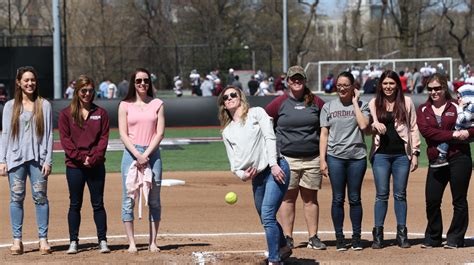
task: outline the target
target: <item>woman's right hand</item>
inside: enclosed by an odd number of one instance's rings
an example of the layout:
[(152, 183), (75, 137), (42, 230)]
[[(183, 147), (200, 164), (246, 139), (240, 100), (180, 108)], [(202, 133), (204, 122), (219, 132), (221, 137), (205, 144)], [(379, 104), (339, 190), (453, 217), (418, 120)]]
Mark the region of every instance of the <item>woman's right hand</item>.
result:
[(374, 121), (372, 124), (372, 128), (378, 133), (382, 135), (385, 134), (386, 130), (386, 128), (384, 124), (377, 121)]
[(0, 175), (2, 176), (6, 176), (7, 174), (7, 167), (6, 163), (0, 163)]
[(247, 168), (244, 172), (244, 176), (243, 180), (246, 181), (250, 179), (253, 179), (257, 174), (257, 169), (254, 167), (251, 167)]
[(139, 166), (144, 166), (149, 162), (149, 158), (145, 156), (141, 155), (143, 154), (140, 154), (136, 155), (136, 160)]
[(322, 175), (327, 178), (328, 177), (329, 177), (327, 162), (325, 161), (321, 161), (320, 159), (320, 170)]

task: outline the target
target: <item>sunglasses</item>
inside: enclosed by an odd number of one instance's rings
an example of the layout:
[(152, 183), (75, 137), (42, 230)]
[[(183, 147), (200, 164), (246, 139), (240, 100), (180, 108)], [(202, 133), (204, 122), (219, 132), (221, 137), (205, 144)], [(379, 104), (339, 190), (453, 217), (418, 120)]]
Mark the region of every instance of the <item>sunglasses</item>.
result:
[(83, 88), (79, 90), (80, 93), (85, 95), (86, 94), (88, 93), (93, 94), (95, 92), (94, 88), (86, 89), (88, 88)]
[(430, 92), (434, 91), (437, 92), (441, 91), (443, 89), (442, 86), (431, 87), (427, 86), (427, 91)]
[(223, 100), (226, 101), (229, 99), (235, 98), (239, 97), (238, 96), (236, 92), (231, 92), (233, 93), (226, 94), (223, 96)]
[(305, 80), (304, 78), (289, 78), (289, 80), (291, 84), (302, 85), (304, 84)]
[(338, 88), (339, 90), (345, 88), (343, 89), (348, 89), (353, 85), (347, 84), (337, 84), (336, 86), (337, 90)]
[(143, 81), (145, 84), (149, 84), (150, 79), (148, 78), (139, 78), (135, 79), (135, 84), (142, 84)]

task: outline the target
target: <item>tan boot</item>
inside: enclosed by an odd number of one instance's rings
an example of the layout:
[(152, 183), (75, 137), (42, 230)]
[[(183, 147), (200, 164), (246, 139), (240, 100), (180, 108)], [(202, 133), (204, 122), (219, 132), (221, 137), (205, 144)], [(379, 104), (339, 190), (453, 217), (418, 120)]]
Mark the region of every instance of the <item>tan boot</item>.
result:
[(39, 244), (39, 251), (41, 255), (46, 255), (51, 254), (51, 247), (50, 247), (48, 242), (47, 239), (40, 239)]
[(22, 255), (24, 252), (24, 250), (22, 242), (20, 239), (14, 239), (12, 247), (10, 249), (11, 254), (14, 255)]

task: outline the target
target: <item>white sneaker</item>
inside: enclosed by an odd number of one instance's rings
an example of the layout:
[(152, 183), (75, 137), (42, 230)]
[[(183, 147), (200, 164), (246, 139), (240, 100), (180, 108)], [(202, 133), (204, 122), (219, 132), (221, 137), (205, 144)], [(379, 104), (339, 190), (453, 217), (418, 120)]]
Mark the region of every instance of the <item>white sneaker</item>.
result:
[(102, 253), (110, 253), (111, 251), (108, 246), (107, 243), (107, 241), (103, 240), (101, 240), (99, 244), (99, 252)]
[(74, 254), (78, 253), (78, 242), (76, 241), (71, 241), (70, 244), (69, 248), (66, 253), (69, 254)]

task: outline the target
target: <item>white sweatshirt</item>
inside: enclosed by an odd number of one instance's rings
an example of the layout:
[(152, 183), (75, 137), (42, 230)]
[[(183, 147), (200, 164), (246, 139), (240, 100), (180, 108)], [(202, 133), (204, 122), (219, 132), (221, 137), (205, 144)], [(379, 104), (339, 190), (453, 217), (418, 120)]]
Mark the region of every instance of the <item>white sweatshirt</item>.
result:
[(277, 164), (276, 138), (274, 132), (272, 118), (268, 116), (264, 109), (260, 107), (255, 107), (249, 109), (245, 123), (233, 121), (225, 127), (222, 133), (223, 138), (230, 164), (231, 171), (236, 175), (242, 179), (245, 177), (244, 171), (250, 167), (255, 167), (258, 173), (262, 172), (268, 166), (272, 166)]

